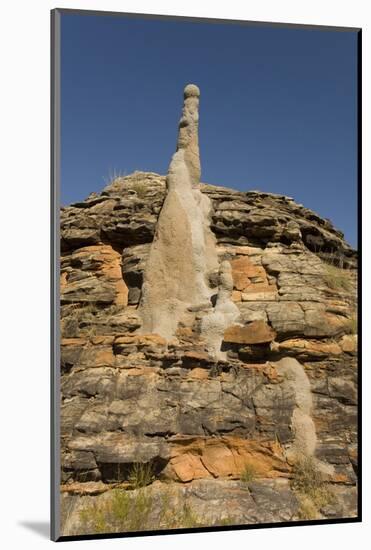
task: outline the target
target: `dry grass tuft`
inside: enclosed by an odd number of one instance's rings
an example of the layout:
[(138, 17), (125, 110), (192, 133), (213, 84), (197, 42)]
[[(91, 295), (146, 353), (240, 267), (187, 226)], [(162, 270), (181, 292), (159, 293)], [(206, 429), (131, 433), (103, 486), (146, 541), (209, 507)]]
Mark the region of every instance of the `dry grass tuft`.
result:
[(150, 484), (155, 479), (153, 467), (151, 463), (134, 463), (130, 471), (129, 475), (128, 480), (133, 488), (135, 489), (144, 487)]
[(240, 477), (241, 481), (248, 483), (249, 482), (253, 481), (257, 476), (257, 471), (254, 465), (248, 462), (247, 462), (244, 467), (244, 468), (241, 473)]
[(325, 264), (323, 278), (328, 287), (333, 290), (339, 291), (343, 291), (347, 292), (352, 289), (352, 282), (349, 271), (335, 266), (330, 264)]
[(315, 519), (321, 517), (320, 509), (325, 506), (334, 502), (335, 498), (329, 487), (323, 475), (316, 466), (315, 460), (311, 457), (303, 457), (295, 463), (293, 470), (293, 477), (291, 483), (292, 487), (296, 494), (300, 503), (299, 516), (302, 519)]

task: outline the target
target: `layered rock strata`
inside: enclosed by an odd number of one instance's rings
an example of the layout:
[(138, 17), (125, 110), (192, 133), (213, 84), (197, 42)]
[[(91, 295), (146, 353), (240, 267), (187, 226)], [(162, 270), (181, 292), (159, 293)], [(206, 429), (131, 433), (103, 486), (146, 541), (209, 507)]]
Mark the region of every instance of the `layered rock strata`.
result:
[[(244, 192), (198, 183), (200, 171), (197, 130), (198, 89), (186, 88), (184, 109), (179, 129), (178, 146), (166, 176), (140, 172), (115, 180), (99, 194), (91, 194), (86, 200), (61, 209), (61, 437), (63, 533), (94, 532), (92, 520), (82, 526), (80, 510), (109, 499), (114, 487), (124, 487), (132, 500), (138, 493), (152, 502), (142, 528), (168, 527), (169, 521), (157, 517), (162, 509), (189, 505), (198, 519), (193, 524), (217, 525), (296, 520), (309, 515), (295, 484), (298, 457), (309, 457), (325, 478), (333, 497), (311, 512), (317, 518), (352, 517), (356, 512), (357, 450), (357, 337), (356, 332), (357, 256), (333, 225), (287, 197), (257, 192)], [(136, 489), (131, 478), (138, 464), (151, 470), (150, 487)], [(189, 518), (186, 514), (170, 527), (185, 526)], [(220, 509), (231, 509), (230, 518), (218, 515)]]

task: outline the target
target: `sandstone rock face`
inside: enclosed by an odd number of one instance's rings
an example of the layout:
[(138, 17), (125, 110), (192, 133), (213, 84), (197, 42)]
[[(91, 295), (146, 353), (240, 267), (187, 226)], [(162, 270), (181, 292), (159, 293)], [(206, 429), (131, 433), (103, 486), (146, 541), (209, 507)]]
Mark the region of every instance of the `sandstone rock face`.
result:
[(226, 343), (247, 344), (260, 344), (270, 342), (274, 340), (276, 333), (272, 330), (270, 326), (263, 321), (259, 320), (255, 320), (245, 326), (239, 326), (237, 325), (228, 327), (224, 334), (224, 340)]
[(128, 303), (128, 289), (122, 277), (121, 268), (121, 256), (111, 245), (99, 244), (98, 245), (86, 246), (65, 255), (61, 267), (61, 304), (87, 304), (89, 303), (114, 304), (118, 306), (126, 306)]
[[(86, 489), (82, 494), (76, 486), (75, 493), (63, 493), (61, 506), (63, 514), (66, 518), (65, 535), (89, 534), (97, 532), (94, 510), (115, 510), (118, 503), (123, 511), (120, 520), (111, 522), (112, 532), (139, 531), (172, 529), (179, 528), (188, 529), (209, 526), (218, 526), (280, 522), (286, 522), (298, 518), (299, 505), (286, 480), (268, 480), (263, 483), (259, 482), (243, 483), (245, 482), (207, 479), (201, 479), (189, 484), (176, 484), (172, 486), (156, 481), (150, 487), (128, 491), (124, 495), (114, 490), (104, 491), (96, 484), (85, 483)], [(340, 513), (332, 507), (333, 514)], [(140, 509), (140, 519), (137, 518)], [(112, 507), (112, 501), (116, 506)]]
[[(62, 531), (67, 534), (97, 531), (90, 518), (83, 526), (80, 512), (114, 497), (115, 488), (120, 487), (135, 508), (137, 500), (148, 503), (148, 513), (137, 529), (169, 528), (168, 509), (187, 510), (169, 527), (275, 522), (303, 519), (302, 498), (294, 486), (298, 458), (309, 458), (326, 479), (334, 498), (315, 512), (319, 518), (350, 517), (356, 515), (357, 452), (357, 402), (356, 255), (331, 224), (289, 198), (255, 191), (243, 192), (199, 183), (200, 167), (198, 148), (198, 89), (187, 86), (177, 145), (167, 177), (141, 171), (113, 181), (98, 195), (93, 193), (86, 200), (61, 209), (61, 394)], [(149, 487), (140, 488), (130, 485), (137, 465), (150, 470)], [(135, 519), (127, 517), (124, 529), (135, 530)], [(117, 524), (106, 527), (115, 531)]]

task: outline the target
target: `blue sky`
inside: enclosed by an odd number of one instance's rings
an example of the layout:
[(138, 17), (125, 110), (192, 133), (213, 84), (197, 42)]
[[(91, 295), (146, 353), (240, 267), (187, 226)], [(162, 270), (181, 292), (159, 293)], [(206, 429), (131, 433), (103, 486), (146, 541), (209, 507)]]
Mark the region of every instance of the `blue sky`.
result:
[(357, 37), (355, 31), (342, 32), (321, 30), (252, 26), (221, 23), (206, 23), (73, 14), (62, 14), (61, 127), (61, 203), (66, 204), (85, 198), (92, 191), (100, 192), (113, 173), (128, 174), (135, 170), (151, 171), (165, 174), (176, 144), (177, 126), (181, 111), (183, 87), (191, 81), (200, 87), (200, 140), (202, 181), (243, 190), (255, 189), (288, 195), (331, 221), (342, 231), (350, 244), (356, 246), (357, 220), (357, 150), (356, 103)]

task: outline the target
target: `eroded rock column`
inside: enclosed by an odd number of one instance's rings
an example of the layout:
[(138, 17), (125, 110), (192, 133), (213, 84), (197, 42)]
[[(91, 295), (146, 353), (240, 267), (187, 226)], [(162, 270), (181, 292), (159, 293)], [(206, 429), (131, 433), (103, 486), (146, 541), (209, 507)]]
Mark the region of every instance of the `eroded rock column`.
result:
[(202, 335), (206, 342), (210, 356), (216, 359), (222, 359), (226, 357), (226, 353), (221, 351), (221, 348), (225, 330), (229, 326), (233, 324), (240, 316), (239, 310), (233, 302), (231, 298), (233, 287), (232, 267), (229, 261), (224, 261), (220, 264), (219, 271), (218, 291), (215, 308), (207, 315), (202, 319), (201, 328)]
[(286, 457), (291, 464), (306, 458), (312, 458), (318, 470), (325, 474), (332, 475), (334, 470), (333, 466), (314, 458), (317, 442), (317, 438), (315, 426), (312, 416), (313, 403), (310, 382), (304, 368), (295, 358), (289, 357), (285, 357), (276, 363), (276, 367), (279, 374), (284, 377), (284, 384), (293, 394), (295, 405), (291, 420), (291, 427), (294, 437), (292, 444), (286, 451)]
[(184, 104), (178, 132), (177, 149), (171, 160), (167, 176), (167, 194), (158, 221), (145, 272), (140, 305), (139, 310), (143, 320), (142, 332), (155, 332), (168, 339), (174, 336), (180, 317), (187, 307), (208, 302), (212, 292), (208, 284), (208, 276), (211, 271), (216, 269), (218, 265), (214, 236), (209, 228), (210, 200), (199, 190), (200, 174), (200, 160), (198, 142), (198, 111), (200, 91), (196, 85), (188, 84), (184, 91)]

